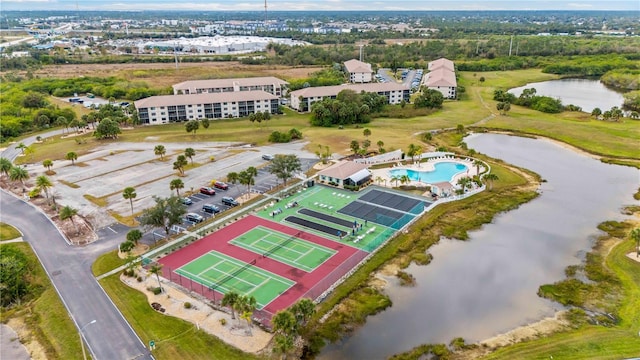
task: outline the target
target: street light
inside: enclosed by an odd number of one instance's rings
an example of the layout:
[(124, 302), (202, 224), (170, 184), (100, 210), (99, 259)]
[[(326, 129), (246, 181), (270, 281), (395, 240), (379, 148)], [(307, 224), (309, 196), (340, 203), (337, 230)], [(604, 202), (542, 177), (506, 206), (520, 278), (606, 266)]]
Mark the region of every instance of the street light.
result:
[(83, 326), (79, 329), (79, 333), (81, 345), (83, 355), (83, 359), (86, 360), (86, 352), (84, 347), (83, 330), (88, 326), (97, 322), (97, 320), (95, 319), (91, 321)]

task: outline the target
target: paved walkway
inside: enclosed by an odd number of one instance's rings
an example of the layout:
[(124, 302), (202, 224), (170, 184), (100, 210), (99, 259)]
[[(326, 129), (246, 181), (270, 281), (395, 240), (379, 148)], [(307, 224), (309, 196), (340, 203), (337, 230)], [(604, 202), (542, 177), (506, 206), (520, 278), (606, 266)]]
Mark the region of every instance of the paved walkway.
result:
[(32, 359), (24, 345), (19, 341), (17, 333), (10, 327), (4, 324), (0, 324), (0, 359), (26, 360)]

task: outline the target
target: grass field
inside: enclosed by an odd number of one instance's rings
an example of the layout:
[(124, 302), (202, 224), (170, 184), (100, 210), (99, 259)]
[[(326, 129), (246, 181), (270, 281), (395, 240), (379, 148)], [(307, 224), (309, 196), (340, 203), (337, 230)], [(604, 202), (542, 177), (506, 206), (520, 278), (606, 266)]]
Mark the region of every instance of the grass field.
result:
[(10, 225), (5, 223), (0, 223), (0, 241), (11, 240), (17, 238), (21, 236), (21, 234), (17, 229)]

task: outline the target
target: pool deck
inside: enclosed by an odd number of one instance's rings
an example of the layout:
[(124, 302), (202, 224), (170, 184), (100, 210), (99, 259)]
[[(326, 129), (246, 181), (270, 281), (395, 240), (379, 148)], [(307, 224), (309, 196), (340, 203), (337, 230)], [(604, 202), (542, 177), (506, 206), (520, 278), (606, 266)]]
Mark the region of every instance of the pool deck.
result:
[[(478, 174), (478, 169), (473, 164), (473, 162), (467, 159), (445, 158), (437, 158), (435, 159), (430, 159), (426, 161), (413, 164), (402, 164), (399, 162), (387, 168), (377, 169), (371, 170), (372, 174), (372, 179), (377, 183), (376, 179), (381, 178), (382, 180), (379, 185), (391, 188), (394, 187), (388, 170), (395, 169), (404, 169), (424, 171), (435, 171), (435, 164), (442, 162), (452, 162), (462, 164), (468, 167), (468, 171), (454, 175), (451, 184), (455, 188), (459, 179), (463, 177), (472, 177)], [(413, 180), (404, 185), (413, 185), (417, 186), (432, 185), (421, 181), (415, 181)]]

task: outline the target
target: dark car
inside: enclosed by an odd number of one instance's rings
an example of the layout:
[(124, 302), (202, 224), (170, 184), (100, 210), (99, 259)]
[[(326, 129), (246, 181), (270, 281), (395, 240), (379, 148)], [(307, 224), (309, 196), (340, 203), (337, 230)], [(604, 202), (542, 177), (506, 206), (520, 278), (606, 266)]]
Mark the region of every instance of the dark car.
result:
[(204, 204), (202, 208), (202, 211), (208, 213), (215, 214), (220, 212), (221, 210), (219, 207), (213, 204)]
[(222, 198), (222, 202), (224, 205), (231, 206), (235, 206), (239, 205), (239, 204), (236, 200), (231, 197), (224, 197)]
[(216, 193), (215, 189), (211, 187), (204, 187), (200, 188), (200, 193), (208, 195), (215, 195)]
[(198, 214), (194, 213), (188, 213), (185, 215), (185, 219), (190, 222), (197, 223), (204, 221), (204, 217)]
[(193, 202), (191, 198), (187, 197), (183, 197), (181, 200), (182, 204), (186, 205), (190, 205), (194, 203)]
[(227, 183), (217, 181), (217, 182), (214, 183), (214, 187), (220, 189), (224, 190), (228, 190), (228, 184), (225, 184)]

